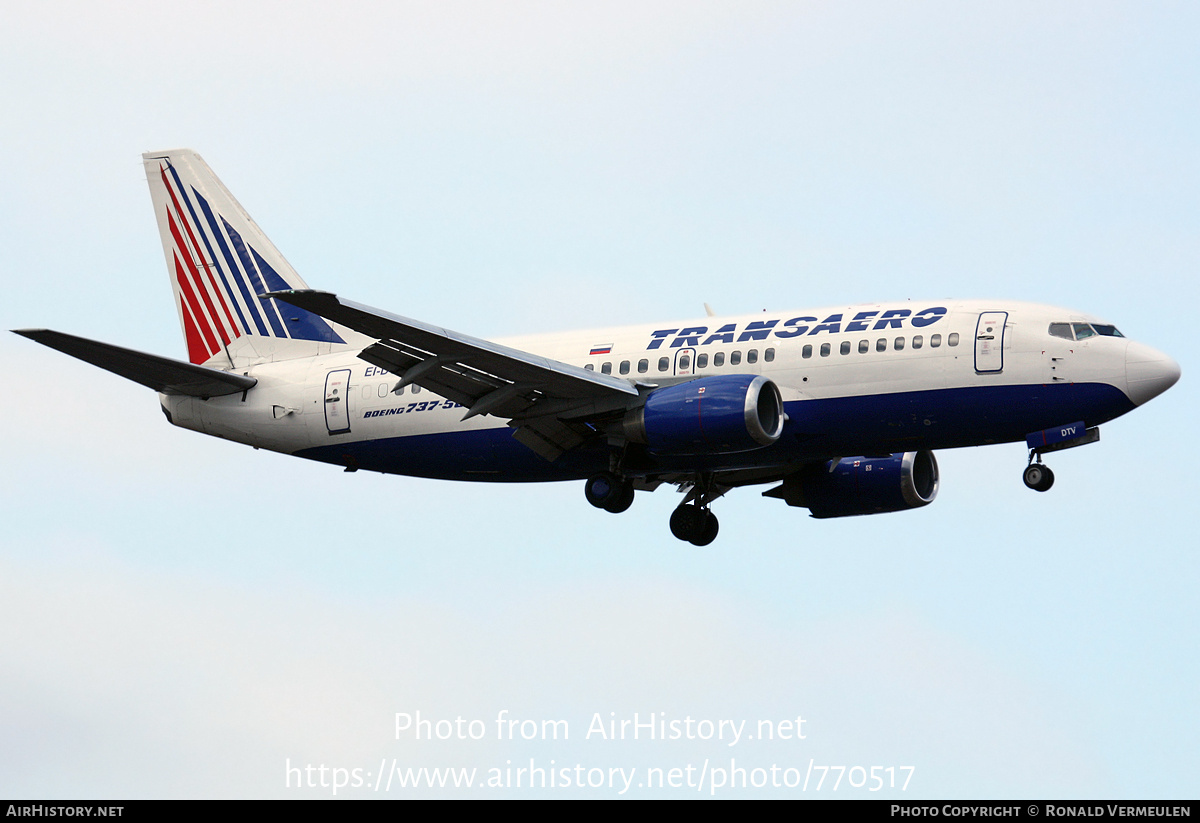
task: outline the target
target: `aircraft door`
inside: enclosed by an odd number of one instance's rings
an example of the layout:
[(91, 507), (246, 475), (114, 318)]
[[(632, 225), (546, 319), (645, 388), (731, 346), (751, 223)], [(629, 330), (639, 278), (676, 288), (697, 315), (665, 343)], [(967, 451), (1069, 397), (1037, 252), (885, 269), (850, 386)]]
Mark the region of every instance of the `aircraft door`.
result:
[(693, 348), (681, 348), (676, 352), (674, 363), (674, 374), (677, 376), (690, 376), (694, 374), (695, 368), (696, 350)]
[(349, 385), (352, 370), (346, 369), (330, 371), (326, 377), (324, 403), (325, 417), (328, 433), (332, 435), (350, 432)]
[(981, 374), (986, 373), (990, 374), (1001, 373), (1003, 369), (1003, 351), (1007, 312), (984, 312), (979, 315), (975, 337), (975, 371)]

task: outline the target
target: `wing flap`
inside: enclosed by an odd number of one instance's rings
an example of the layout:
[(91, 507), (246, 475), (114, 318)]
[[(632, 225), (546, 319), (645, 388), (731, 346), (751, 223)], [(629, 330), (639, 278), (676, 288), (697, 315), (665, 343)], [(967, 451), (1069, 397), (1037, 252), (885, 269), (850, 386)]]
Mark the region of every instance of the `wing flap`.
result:
[(201, 397), (214, 397), (246, 391), (256, 385), (257, 379), (246, 376), (230, 373), (46, 329), (24, 329), (13, 332), (42, 344), (165, 394)]

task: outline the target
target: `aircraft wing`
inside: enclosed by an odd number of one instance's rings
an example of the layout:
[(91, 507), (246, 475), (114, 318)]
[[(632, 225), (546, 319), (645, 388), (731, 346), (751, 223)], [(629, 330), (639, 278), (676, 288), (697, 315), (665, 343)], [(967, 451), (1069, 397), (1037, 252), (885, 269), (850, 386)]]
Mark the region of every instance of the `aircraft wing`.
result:
[(201, 366), (46, 329), (13, 330), (18, 334), (114, 373), (167, 395), (182, 395), (207, 398), (243, 392), (255, 386), (257, 382), (255, 378)]
[(550, 461), (599, 432), (589, 421), (622, 413), (639, 395), (638, 389), (624, 380), (338, 298), (334, 293), (312, 290), (287, 290), (260, 295), (294, 305), (378, 340), (358, 354), (361, 359), (393, 372), (401, 378), (396, 388), (413, 383), (468, 408), (463, 420), (483, 413), (509, 419), (516, 439)]

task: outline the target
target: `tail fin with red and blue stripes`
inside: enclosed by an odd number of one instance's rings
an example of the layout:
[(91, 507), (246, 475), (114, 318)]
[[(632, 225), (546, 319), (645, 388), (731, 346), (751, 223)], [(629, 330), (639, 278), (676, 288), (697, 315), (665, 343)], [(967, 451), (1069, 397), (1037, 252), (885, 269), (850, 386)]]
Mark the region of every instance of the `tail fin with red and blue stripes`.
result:
[(259, 299), (266, 292), (309, 288), (196, 152), (186, 149), (145, 153), (143, 158), (178, 313), (191, 363), (230, 368), (266, 361), (315, 356), (345, 345), (352, 333), (311, 313), (272, 299)]

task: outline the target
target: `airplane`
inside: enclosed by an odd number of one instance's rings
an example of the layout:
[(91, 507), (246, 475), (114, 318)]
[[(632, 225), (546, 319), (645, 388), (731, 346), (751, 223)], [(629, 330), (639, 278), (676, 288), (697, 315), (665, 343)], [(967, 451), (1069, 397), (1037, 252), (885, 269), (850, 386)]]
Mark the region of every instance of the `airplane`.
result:
[(933, 450), (1025, 441), (1029, 457), (1022, 477), (1029, 488), (1047, 492), (1055, 478), (1043, 455), (1098, 441), (1100, 427), (1174, 386), (1182, 372), (1173, 358), (1126, 337), (1112, 324), (1073, 310), (1006, 300), (905, 301), (728, 316), (697, 319), (488, 341), (310, 289), (196, 152), (181, 149), (144, 153), (143, 160), (189, 362), (185, 362), (45, 329), (15, 330), (19, 334), (154, 389), (168, 422), (186, 429), (354, 470), (487, 483), (583, 480), (587, 502), (612, 514), (628, 510), (638, 492), (673, 484), (684, 494), (669, 520), (673, 536), (698, 546), (710, 545), (720, 529), (710, 504), (734, 488), (776, 483), (762, 494), (826, 518), (893, 512), (925, 506), (935, 499), (941, 481)]

